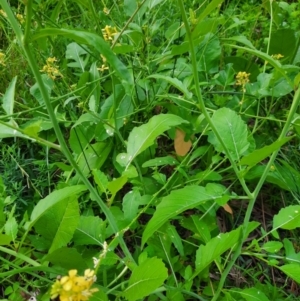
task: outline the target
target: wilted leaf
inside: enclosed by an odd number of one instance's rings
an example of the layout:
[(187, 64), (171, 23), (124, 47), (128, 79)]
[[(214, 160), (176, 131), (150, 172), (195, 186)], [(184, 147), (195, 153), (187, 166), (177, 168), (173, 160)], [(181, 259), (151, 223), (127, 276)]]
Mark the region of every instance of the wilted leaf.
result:
[(176, 129), (176, 131), (174, 143), (174, 147), (177, 155), (181, 156), (185, 156), (189, 151), (192, 145), (192, 144), (191, 140), (185, 141), (185, 139), (186, 133), (179, 129)]

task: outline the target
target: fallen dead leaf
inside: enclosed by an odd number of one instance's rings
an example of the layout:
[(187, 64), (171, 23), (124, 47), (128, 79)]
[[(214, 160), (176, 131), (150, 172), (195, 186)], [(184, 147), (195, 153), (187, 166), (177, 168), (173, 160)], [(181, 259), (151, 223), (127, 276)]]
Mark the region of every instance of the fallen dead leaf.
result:
[(176, 129), (176, 133), (174, 141), (174, 146), (176, 154), (180, 156), (185, 156), (189, 151), (192, 145), (192, 143), (190, 140), (186, 141), (185, 140), (186, 133), (179, 129)]

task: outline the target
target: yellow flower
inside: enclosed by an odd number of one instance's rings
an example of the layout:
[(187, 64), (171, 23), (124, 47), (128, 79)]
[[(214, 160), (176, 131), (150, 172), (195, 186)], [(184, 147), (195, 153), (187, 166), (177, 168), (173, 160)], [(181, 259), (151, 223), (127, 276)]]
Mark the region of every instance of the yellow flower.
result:
[(249, 83), (249, 79), (250, 73), (242, 72), (238, 72), (238, 74), (236, 76), (236, 85), (241, 85), (244, 92), (245, 92), (245, 87), (246, 83)]
[(46, 65), (44, 65), (42, 70), (39, 71), (49, 74), (47, 75), (54, 80), (59, 76), (62, 77), (62, 75), (59, 70), (58, 68), (59, 67), (55, 65), (55, 62), (58, 60), (54, 57), (48, 57), (46, 61)]
[(77, 276), (77, 270), (70, 270), (67, 276), (62, 277), (61, 279), (56, 281), (52, 286), (50, 294), (51, 294), (51, 299), (56, 299), (59, 295), (60, 301), (84, 301), (88, 300), (91, 295), (99, 289), (91, 289), (92, 284), (96, 281), (96, 277), (93, 270), (88, 269), (84, 271), (84, 276)]
[(1, 52), (0, 53), (0, 65), (6, 66), (5, 63), (5, 54)]
[(109, 9), (106, 7), (104, 7), (103, 11), (107, 16), (110, 12)]
[(104, 29), (102, 29), (103, 37), (106, 41), (112, 41), (114, 37), (118, 32), (116, 28), (117, 27), (113, 27), (106, 25)]
[(22, 24), (25, 22), (24, 18), (22, 14), (16, 14), (16, 16), (19, 22)]
[(282, 54), (275, 54), (270, 56), (273, 57), (273, 58), (278, 60), (284, 57)]
[(100, 55), (102, 59), (103, 63), (101, 67), (96, 69), (102, 72), (104, 72), (104, 71), (109, 69), (109, 67), (107, 65), (107, 59), (102, 55)]
[(1, 9), (0, 11), (0, 15), (1, 15), (6, 18), (7, 16), (6, 12), (5, 11)]

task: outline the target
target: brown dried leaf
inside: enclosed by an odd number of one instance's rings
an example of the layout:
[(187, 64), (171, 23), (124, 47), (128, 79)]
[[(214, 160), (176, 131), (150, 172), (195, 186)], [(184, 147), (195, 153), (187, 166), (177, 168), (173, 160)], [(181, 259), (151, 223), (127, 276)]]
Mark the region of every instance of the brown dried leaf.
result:
[(176, 129), (176, 133), (174, 141), (174, 146), (176, 154), (180, 156), (185, 156), (189, 151), (192, 145), (192, 143), (190, 140), (186, 141), (185, 140), (184, 141), (186, 133), (179, 129)]
[(233, 215), (233, 212), (231, 207), (227, 204), (226, 204), (222, 206), (225, 211), (232, 215)]

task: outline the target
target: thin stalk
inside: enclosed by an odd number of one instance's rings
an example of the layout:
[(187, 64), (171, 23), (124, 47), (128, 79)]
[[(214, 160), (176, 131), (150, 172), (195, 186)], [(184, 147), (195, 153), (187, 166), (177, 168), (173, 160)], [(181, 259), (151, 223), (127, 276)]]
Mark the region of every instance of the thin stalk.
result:
[(197, 61), (196, 57), (194, 44), (191, 31), (188, 20), (185, 10), (183, 0), (178, 0), (179, 7), (181, 12), (183, 21), (185, 25), (186, 33), (189, 43), (190, 56), (192, 61), (192, 67), (195, 86), (196, 93), (197, 99), (198, 97), (199, 106), (204, 116), (216, 137), (221, 144), (227, 157), (229, 160), (239, 181), (245, 192), (250, 199), (253, 197), (244, 180), (240, 175), (240, 172), (238, 168), (226, 146), (222, 138), (214, 124), (211, 119), (205, 105), (200, 88), (199, 78), (198, 74), (197, 65)]
[[(41, 138), (37, 136), (32, 136), (28, 135), (25, 130), (18, 128), (5, 122), (3, 122), (0, 118), (0, 124), (1, 124), (7, 127), (12, 129), (17, 132), (19, 132), (25, 136), (24, 138), (28, 139), (32, 141), (40, 143), (41, 145), (45, 145), (48, 147), (61, 151), (61, 147), (58, 145)], [(13, 136), (16, 137), (17, 137), (17, 135)]]
[[(1, 5), (6, 13), (14, 31), (15, 31), (19, 43), (23, 49), (28, 61), (29, 65), (34, 76), (36, 80), (46, 107), (55, 132), (56, 136), (61, 148), (61, 151), (77, 173), (82, 181), (96, 200), (99, 206), (105, 215), (108, 221), (117, 237), (119, 243), (126, 257), (135, 264), (135, 261), (127, 247), (123, 238), (119, 233), (119, 230), (117, 225), (112, 214), (97, 192), (97, 191), (90, 182), (84, 175), (74, 159), (68, 147), (63, 135), (61, 131), (51, 104), (50, 98), (41, 76), (38, 66), (36, 62), (35, 55), (33, 48), (29, 45), (28, 41), (28, 36), (24, 37), (23, 35), (7, 2), (7, 0), (1, 1)], [(32, 0), (28, 0), (26, 7), (26, 17), (31, 16), (32, 4)], [(30, 27), (30, 22), (26, 21), (26, 26)], [(26, 28), (24, 32), (29, 32), (31, 28)]]
[[(217, 301), (222, 290), (227, 277), (235, 262), (240, 255), (242, 250), (243, 243), (247, 237), (247, 229), (253, 209), (256, 199), (259, 193), (261, 188), (264, 183), (269, 171), (271, 166), (274, 162), (279, 151), (279, 150), (274, 151), (271, 156), (269, 161), (265, 168), (263, 173), (253, 193), (253, 199), (250, 199), (245, 216), (243, 224), (242, 237), (234, 253), (232, 258), (226, 267), (226, 268), (222, 274), (216, 293), (211, 301)], [(295, 114), (299, 105), (300, 101), (300, 89), (298, 89), (294, 96), (292, 105), (290, 109), (288, 117), (284, 127), (281, 132), (280, 137), (279, 135), (279, 140), (285, 137), (293, 120)]]

